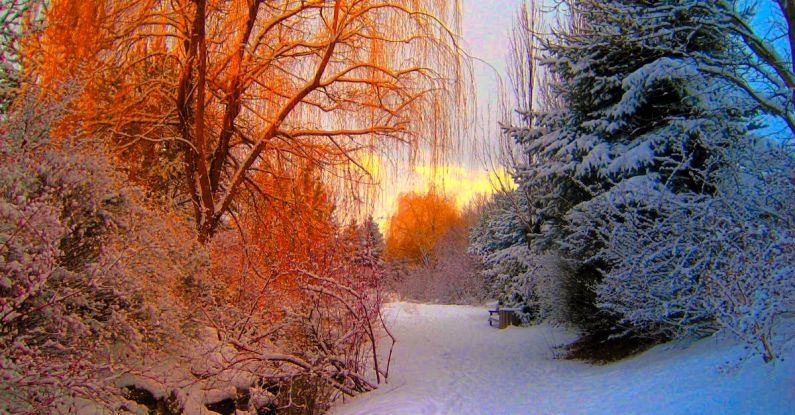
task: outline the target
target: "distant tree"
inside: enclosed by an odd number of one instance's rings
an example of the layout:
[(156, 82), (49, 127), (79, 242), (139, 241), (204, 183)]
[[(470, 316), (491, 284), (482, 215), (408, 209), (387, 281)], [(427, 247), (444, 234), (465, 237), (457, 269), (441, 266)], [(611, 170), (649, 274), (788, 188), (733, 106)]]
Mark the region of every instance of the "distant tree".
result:
[(353, 224), (350, 228), (354, 233), (353, 238), (356, 244), (357, 262), (371, 266), (383, 268), (383, 263), (385, 251), (385, 244), (383, 235), (380, 230), (378, 224), (373, 220), (372, 216), (368, 216), (361, 224)]
[(437, 194), (433, 189), (424, 194), (409, 193), (399, 196), (398, 210), (393, 216), (389, 225), (386, 244), (386, 249), (392, 289), (404, 298), (419, 301), (454, 304), (478, 304), (486, 298), (486, 288), (475, 257), (468, 252), (470, 229), (479, 216), (481, 207), (477, 200), (459, 210), (452, 199)]
[(430, 189), (426, 194), (413, 193), (405, 193), (398, 196), (397, 210), (390, 219), (386, 239), (386, 254), (388, 259), (403, 259), (412, 264), (420, 264), (427, 267), (432, 266), (436, 259), (433, 254), (434, 247), (445, 234), (460, 223), (461, 219), (457, 208), (453, 199)]

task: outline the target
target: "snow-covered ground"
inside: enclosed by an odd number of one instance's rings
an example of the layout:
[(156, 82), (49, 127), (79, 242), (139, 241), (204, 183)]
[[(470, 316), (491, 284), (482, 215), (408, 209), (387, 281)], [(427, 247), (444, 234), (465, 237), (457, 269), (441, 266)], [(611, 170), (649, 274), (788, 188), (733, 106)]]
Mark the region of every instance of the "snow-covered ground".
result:
[(486, 308), (478, 307), (394, 303), (386, 310), (397, 338), (389, 382), (376, 391), (339, 404), (330, 413), (334, 415), (423, 414), (718, 414), (795, 414), (795, 353), (789, 353), (783, 362), (767, 366), (758, 357), (741, 365), (726, 365), (726, 361), (735, 362), (742, 354), (742, 347), (707, 339), (686, 347), (682, 344), (662, 345), (636, 357), (609, 366), (593, 366), (584, 363), (554, 359), (552, 346), (571, 340), (573, 336), (564, 330), (545, 325), (527, 328), (513, 327), (503, 330), (488, 327)]

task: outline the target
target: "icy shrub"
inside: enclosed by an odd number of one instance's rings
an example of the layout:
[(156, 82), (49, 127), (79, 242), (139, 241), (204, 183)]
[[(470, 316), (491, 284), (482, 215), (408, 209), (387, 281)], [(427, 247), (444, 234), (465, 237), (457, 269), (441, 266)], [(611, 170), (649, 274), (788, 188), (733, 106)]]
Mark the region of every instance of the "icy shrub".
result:
[(432, 250), (431, 254), (435, 260), (429, 264), (411, 264), (406, 261), (394, 260), (390, 261), (390, 288), (404, 299), (422, 302), (450, 304), (480, 304), (487, 298), (485, 283), (475, 257), (467, 252), (463, 245), (465, 229), (461, 228), (454, 228), (441, 237)]
[(143, 207), (134, 190), (126, 187), (97, 143), (50, 139), (48, 122), (56, 117), (58, 108), (28, 102), (4, 120), (0, 133), (0, 320), (0, 412), (21, 413), (69, 412), (81, 407), (114, 409), (123, 402), (113, 382), (118, 373), (131, 369), (151, 351), (163, 349), (165, 343), (174, 343), (188, 318), (176, 293), (189, 290), (184, 281), (197, 280), (206, 260), (192, 242), (194, 238), (180, 226), (169, 228), (169, 218)]
[[(390, 340), (381, 313), (384, 267), (381, 257), (383, 246), (377, 227), (372, 220), (345, 226), (337, 224), (326, 201), (317, 202), (320, 208), (285, 200), (262, 203), (259, 216), (253, 215), (239, 223), (243, 232), (232, 230), (218, 234), (212, 243), (214, 276), (228, 281), (225, 305), (221, 308), (208, 308), (202, 320), (216, 327), (216, 351), (207, 350), (211, 364), (201, 370), (202, 376), (215, 379), (233, 379), (237, 382), (256, 382), (269, 390), (281, 413), (323, 413), (339, 395), (351, 396), (375, 389), (380, 381), (388, 375), (388, 363), (376, 349)], [(293, 197), (300, 201), (306, 196), (319, 196), (326, 191), (318, 182), (308, 182), (305, 189), (296, 188)]]
[(605, 245), (594, 258), (606, 263), (603, 280), (597, 287), (598, 307), (620, 314), (626, 326), (645, 333), (669, 338), (710, 333), (718, 330), (732, 333), (743, 339), (768, 361), (774, 359), (789, 340), (785, 333), (775, 333), (782, 318), (794, 313), (795, 279), (792, 266), (795, 249), (792, 232), (794, 219), (791, 201), (795, 195), (789, 176), (792, 164), (791, 155), (775, 151), (763, 151), (746, 158), (736, 154), (741, 168), (723, 172), (715, 195), (676, 195), (650, 180), (641, 179), (626, 181), (610, 192), (592, 200), (569, 213), (575, 236), (581, 239), (597, 238)]
[[(653, 181), (640, 178), (632, 181), (626, 181), (612, 191), (583, 204), (569, 214), (573, 235), (570, 239), (597, 240), (604, 245), (594, 259), (606, 264), (601, 270), (605, 277), (598, 286), (599, 306), (624, 316), (625, 321), (635, 323), (628, 326), (651, 335), (660, 334), (664, 336), (696, 331), (700, 327), (707, 328), (712, 321), (711, 312), (700, 291), (699, 280), (703, 271), (692, 263), (703, 259), (695, 252), (684, 253), (686, 246), (698, 250), (698, 244), (680, 246), (677, 241), (681, 237), (701, 238), (701, 234), (690, 234), (696, 230), (686, 224), (698, 225), (690, 220), (692, 212), (699, 208), (697, 201), (687, 209), (676, 209), (687, 204), (684, 197), (678, 197)], [(672, 265), (683, 252), (680, 267)], [(687, 200), (704, 200), (696, 195)]]

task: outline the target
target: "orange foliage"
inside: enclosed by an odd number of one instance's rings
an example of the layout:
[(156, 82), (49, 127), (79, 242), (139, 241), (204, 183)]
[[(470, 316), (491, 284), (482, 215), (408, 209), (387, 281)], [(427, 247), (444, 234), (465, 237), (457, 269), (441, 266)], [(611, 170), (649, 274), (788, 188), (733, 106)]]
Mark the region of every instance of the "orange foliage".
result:
[[(318, 283), (316, 277), (327, 278), (327, 282), (352, 287), (364, 284), (362, 293), (374, 288), (367, 284), (376, 283), (372, 274), (379, 266), (363, 263), (357, 259), (363, 246), (362, 235), (366, 228), (353, 224), (345, 226), (339, 224), (334, 216), (333, 196), (321, 182), (313, 168), (309, 165), (298, 172), (285, 173), (282, 177), (260, 173), (256, 178), (259, 188), (266, 189), (267, 193), (252, 192), (241, 200), (241, 208), (233, 217), (233, 229), (219, 234), (212, 242), (214, 274), (225, 281), (235, 302), (256, 303), (258, 308), (277, 318), (284, 307), (295, 310), (313, 299), (306, 291)], [(268, 194), (279, 194), (279, 199)]]
[(247, 190), (260, 191), (254, 178), (261, 162), (279, 162), (286, 172), (297, 173), (306, 162), (354, 181), (363, 174), (355, 158), (390, 144), (408, 143), (412, 149), (429, 140), (435, 150), (444, 148), (455, 114), (452, 103), (461, 97), (459, 50), (445, 21), (458, 18), (458, 2), (445, 0), (168, 0), (53, 0), (46, 11), (46, 31), (28, 44), (29, 65), (46, 94), (58, 95), (68, 79), (82, 91), (72, 102), (73, 113), (63, 128), (105, 135), (116, 148), (134, 180), (159, 188), (168, 187), (157, 182), (180, 179), (180, 191), (190, 199), (201, 239), (207, 241)]
[(390, 219), (386, 242), (386, 254), (388, 259), (405, 259), (414, 264), (431, 265), (434, 261), (433, 253), (435, 245), (452, 229), (463, 227), (463, 221), (453, 199), (445, 196), (432, 189), (425, 194), (411, 193), (401, 194), (398, 199), (398, 205), (396, 213)]
[(337, 244), (338, 228), (334, 221), (332, 199), (310, 168), (297, 173), (297, 180), (277, 178), (273, 176), (261, 174), (256, 177), (259, 186), (272, 194), (279, 194), (279, 198), (270, 197), (263, 193), (249, 193), (242, 209), (233, 219), (235, 229), (223, 233), (212, 242), (215, 274), (225, 279), (237, 301), (254, 302), (262, 309), (277, 313), (288, 303), (302, 301), (300, 270), (317, 272), (337, 262), (342, 253), (332, 248)]

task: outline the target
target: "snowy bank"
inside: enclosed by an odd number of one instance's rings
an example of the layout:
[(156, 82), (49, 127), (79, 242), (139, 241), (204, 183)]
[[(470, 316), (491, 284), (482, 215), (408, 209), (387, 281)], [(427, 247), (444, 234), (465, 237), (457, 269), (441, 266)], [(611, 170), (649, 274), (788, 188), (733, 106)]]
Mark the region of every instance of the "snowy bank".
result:
[(686, 347), (682, 343), (662, 345), (638, 356), (607, 366), (593, 366), (585, 363), (555, 359), (554, 346), (570, 341), (575, 337), (565, 330), (546, 325), (498, 330), (488, 326), (486, 308), (478, 307), (395, 303), (388, 306), (387, 313), (398, 341), (395, 347), (389, 382), (376, 391), (339, 404), (331, 411), (331, 415), (424, 414), (790, 414), (795, 412), (795, 353), (789, 352), (781, 363), (765, 364), (758, 357), (739, 366), (734, 365), (743, 354), (742, 346), (706, 339)]

